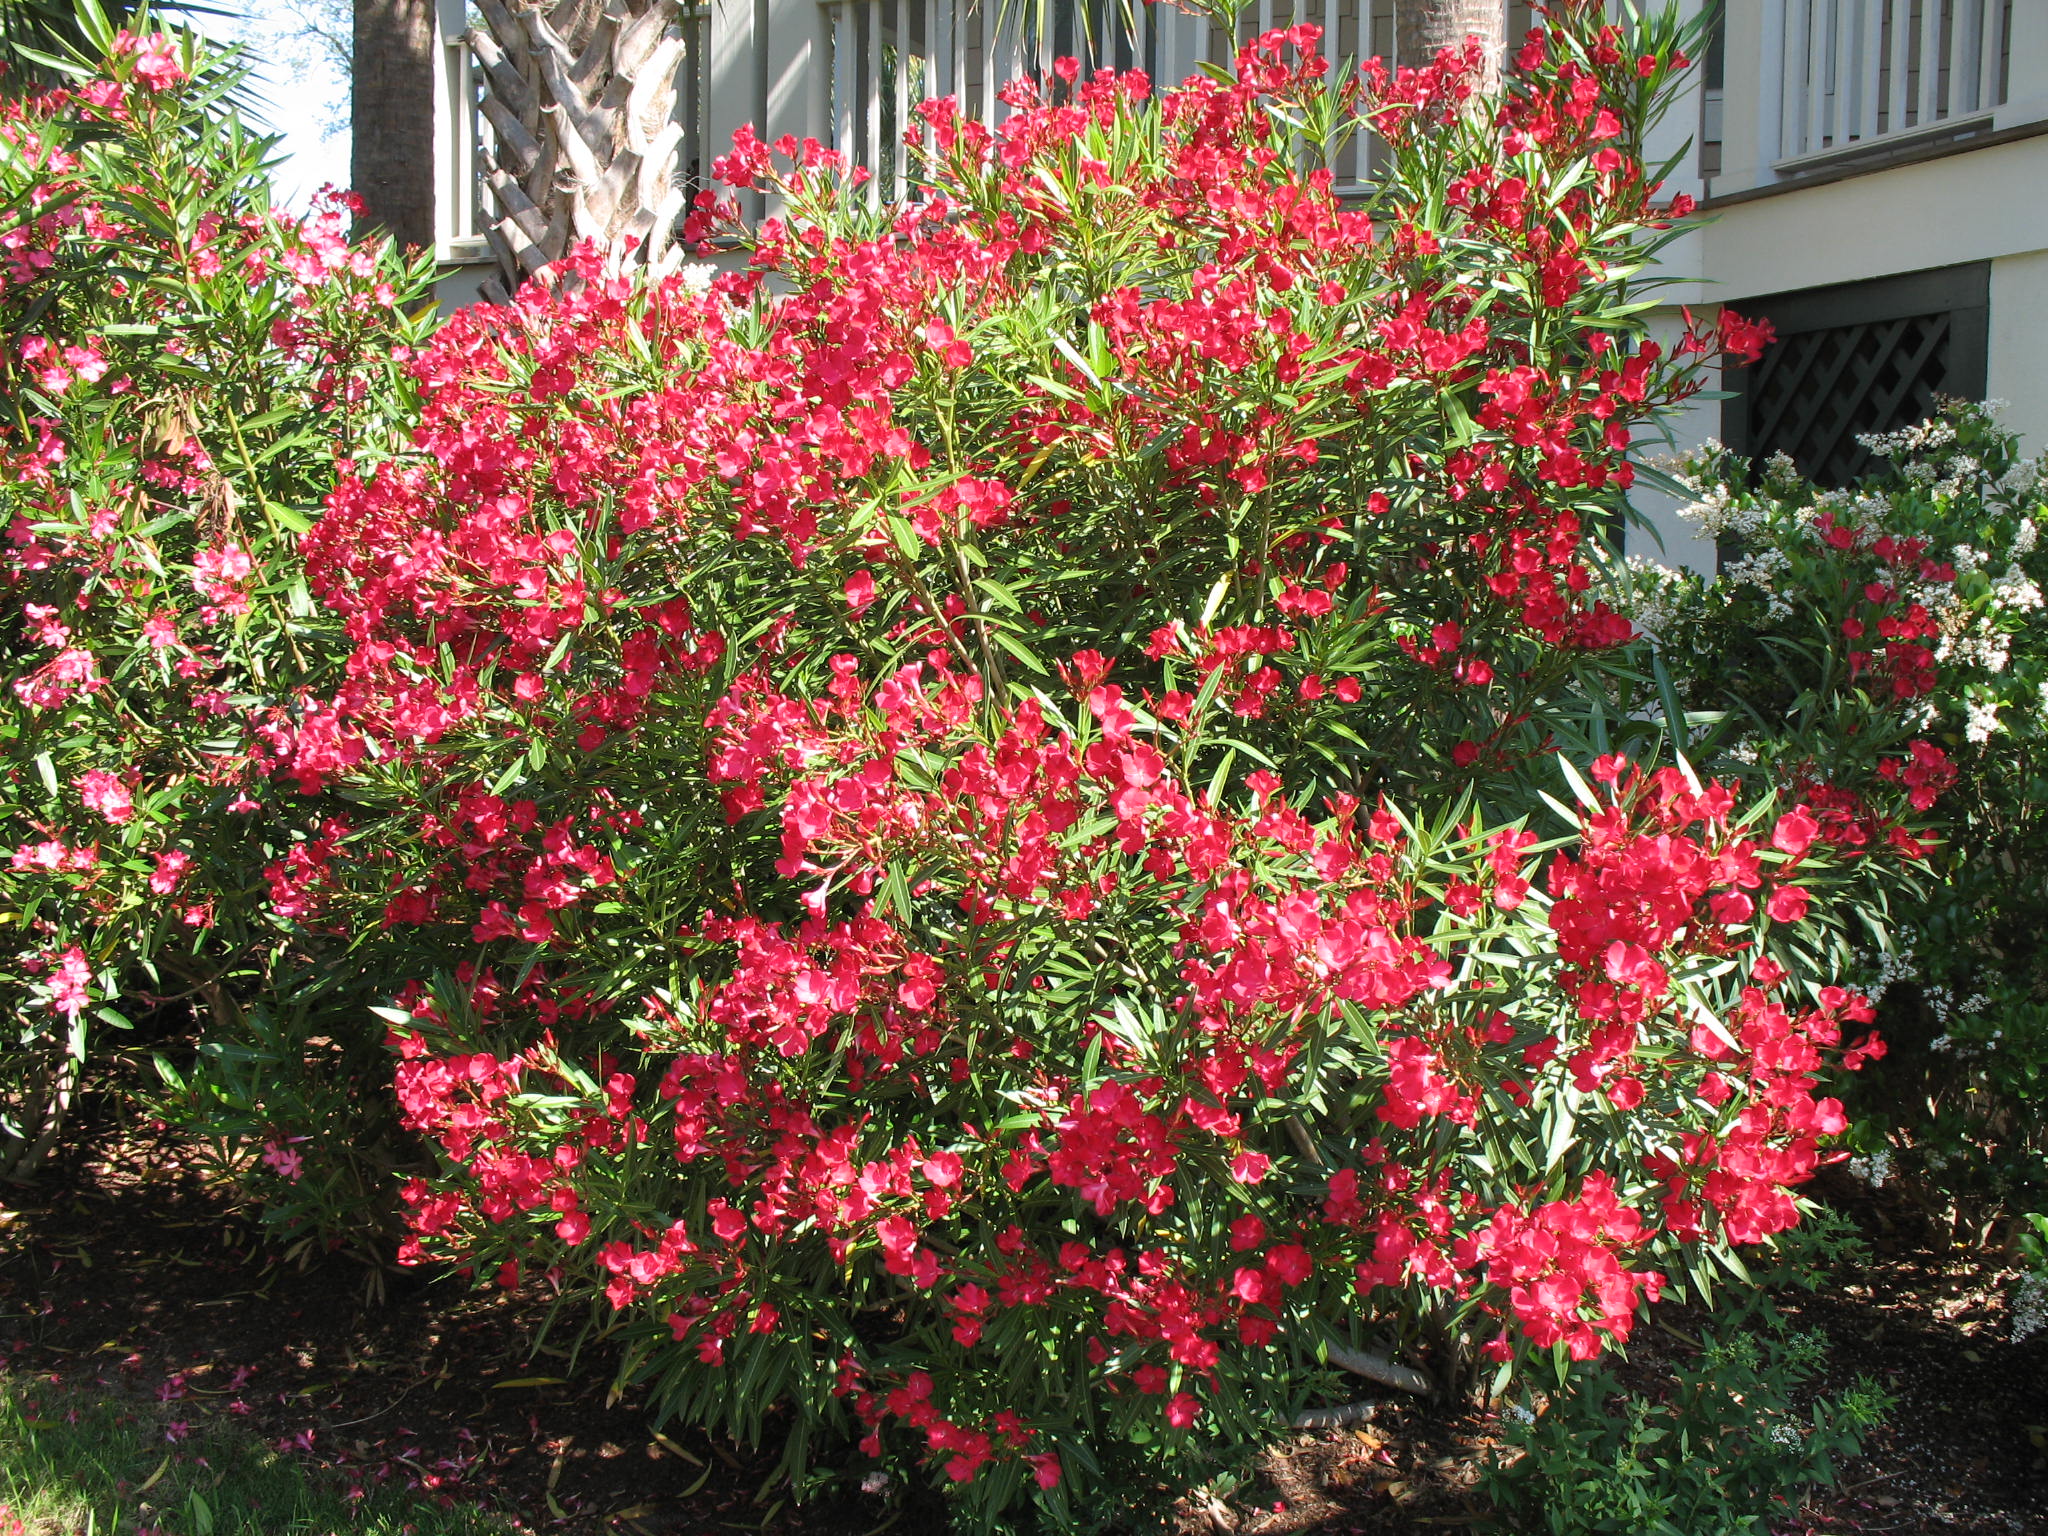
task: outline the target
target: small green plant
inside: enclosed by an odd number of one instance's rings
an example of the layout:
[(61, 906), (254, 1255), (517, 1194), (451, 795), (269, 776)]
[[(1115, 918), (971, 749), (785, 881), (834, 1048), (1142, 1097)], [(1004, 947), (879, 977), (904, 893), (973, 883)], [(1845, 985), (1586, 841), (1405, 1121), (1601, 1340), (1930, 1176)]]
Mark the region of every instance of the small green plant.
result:
[(2024, 1341), (2048, 1326), (2048, 1214), (2030, 1213), (2025, 1218), (2025, 1228), (2018, 1240), (2018, 1253), (2024, 1266), (2011, 1298), (2010, 1338), (2016, 1343)]
[(1613, 1368), (1575, 1371), (1540, 1413), (1526, 1405), (1510, 1406), (1506, 1416), (1510, 1458), (1488, 1470), (1487, 1487), (1498, 1508), (1517, 1517), (1515, 1529), (1561, 1536), (1747, 1536), (1767, 1530), (1766, 1520), (1795, 1508), (1807, 1489), (1833, 1484), (1841, 1460), (1859, 1454), (1866, 1436), (1892, 1405), (1888, 1393), (1868, 1378), (1833, 1396), (1809, 1390), (1826, 1363), (1826, 1343), (1821, 1334), (1789, 1330), (1782, 1317), (1767, 1311), (1761, 1327), (1720, 1318), (1693, 1362), (1676, 1368), (1668, 1395), (1633, 1395)]

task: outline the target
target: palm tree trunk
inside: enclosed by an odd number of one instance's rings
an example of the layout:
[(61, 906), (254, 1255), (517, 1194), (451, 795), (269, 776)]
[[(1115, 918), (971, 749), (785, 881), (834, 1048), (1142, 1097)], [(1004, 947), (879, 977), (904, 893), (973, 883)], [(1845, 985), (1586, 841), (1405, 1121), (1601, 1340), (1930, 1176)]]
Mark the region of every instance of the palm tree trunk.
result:
[(401, 247), (432, 247), (436, 236), (434, 126), (434, 0), (353, 0), (351, 184), (366, 205), (365, 222), (386, 230)]
[(1396, 0), (1396, 61), (1405, 66), (1421, 66), (1433, 61), (1439, 49), (1460, 47), (1469, 36), (1477, 36), (1485, 47), (1485, 61), (1478, 84), (1482, 90), (1490, 90), (1498, 83), (1506, 39), (1506, 0)]
[(601, 247), (614, 270), (631, 265), (667, 272), (682, 260), (675, 232), (687, 198), (676, 157), (685, 133), (675, 114), (684, 41), (678, 0), (477, 0), (483, 24), (468, 35), (484, 79), (483, 113), (493, 131), (482, 157), (482, 177), (496, 214), (486, 233), (501, 270), (485, 296), (501, 300), (540, 268), (560, 260), (575, 243), (588, 240)]

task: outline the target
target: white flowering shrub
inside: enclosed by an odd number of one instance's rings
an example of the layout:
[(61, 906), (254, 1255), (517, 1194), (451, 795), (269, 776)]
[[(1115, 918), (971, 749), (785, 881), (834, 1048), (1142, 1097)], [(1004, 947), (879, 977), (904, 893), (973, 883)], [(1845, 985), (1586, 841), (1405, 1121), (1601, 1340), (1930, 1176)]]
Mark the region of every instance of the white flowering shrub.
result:
[(2026, 1187), (2048, 1186), (2048, 1134), (2031, 1108), (2048, 1085), (2048, 963), (2037, 938), (2048, 925), (2048, 555), (2048, 467), (1997, 425), (1991, 406), (1957, 405), (1928, 423), (1863, 441), (1884, 467), (1856, 488), (1820, 489), (1780, 456), (1754, 471), (1715, 445), (1682, 467), (1692, 521), (1721, 547), (1721, 570), (1712, 578), (1634, 567), (1622, 579), (1629, 613), (1654, 646), (1690, 716), (1700, 768), (1768, 775), (1812, 806), (1831, 836), (1847, 844), (1892, 835), (1872, 807), (1902, 785), (1933, 808), (1942, 832), (1905, 879), (1867, 889), (1855, 919), (1835, 936), (1839, 956), (1882, 1003), (1881, 1021), (1893, 1052), (1859, 1087), (1867, 1112), (1858, 1132), (1865, 1176), (1931, 1176), (1948, 1189), (2014, 1201)]

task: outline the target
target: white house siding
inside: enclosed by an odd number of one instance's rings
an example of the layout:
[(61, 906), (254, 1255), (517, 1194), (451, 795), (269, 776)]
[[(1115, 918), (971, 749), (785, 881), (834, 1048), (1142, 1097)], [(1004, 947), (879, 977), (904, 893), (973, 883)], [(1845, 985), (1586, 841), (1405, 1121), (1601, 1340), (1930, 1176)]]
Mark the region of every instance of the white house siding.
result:
[[(1893, 155), (1932, 154), (1933, 146), (1913, 130), (1786, 159), (1787, 46), (1831, 6), (1837, 19), (1876, 26), (1888, 8), (1917, 22), (1944, 0), (1727, 0), (1725, 89), (1712, 117), (1721, 130), (1719, 176), (1702, 180), (1696, 148), (1679, 167), (1672, 184), (1705, 199), (1707, 222), (1670, 251), (1666, 267), (1683, 280), (1665, 293), (1672, 304), (1659, 328), (1672, 333), (1677, 304), (1705, 313), (1748, 299), (1983, 261), (1990, 263), (1990, 315), (1986, 394), (2007, 403), (2002, 415), (2033, 451), (2048, 450), (2048, 131), (2048, 17), (2048, 0), (2013, 0), (1989, 34), (2003, 54), (1995, 75), (2002, 99), (1961, 99), (1953, 126), (1992, 143), (1921, 158), (1867, 170), (1854, 164), (1891, 144)], [(1638, 538), (1630, 551), (1677, 565), (1711, 569), (1713, 554), (1664, 498), (1646, 492), (1635, 499), (1663, 541)], [(1719, 434), (1718, 402), (1704, 402), (1682, 413), (1672, 428), (1682, 443)], [(1666, 154), (1675, 153), (1704, 117), (1690, 101), (1673, 109), (1661, 130)], [(1934, 17), (1961, 30), (1984, 17), (1987, 0), (1950, 0)], [(1926, 124), (1938, 136), (1947, 123)]]

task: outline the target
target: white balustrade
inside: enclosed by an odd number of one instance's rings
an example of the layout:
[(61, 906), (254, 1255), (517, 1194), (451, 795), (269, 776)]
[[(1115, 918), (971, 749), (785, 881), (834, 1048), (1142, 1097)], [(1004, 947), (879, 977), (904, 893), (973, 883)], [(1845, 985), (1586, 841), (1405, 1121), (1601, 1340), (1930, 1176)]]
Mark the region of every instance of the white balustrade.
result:
[[(1003, 87), (1023, 77), (1047, 78), (1056, 57), (1075, 56), (1085, 71), (1143, 69), (1160, 89), (1170, 88), (1206, 64), (1226, 63), (1238, 40), (1307, 22), (1322, 28), (1321, 48), (1337, 72), (1374, 57), (1398, 64), (1395, 0), (1251, 0), (1240, 20), (1238, 39), (1161, 0), (699, 0), (685, 15), (686, 44), (675, 115), (683, 131), (676, 172), (694, 191), (709, 184), (709, 167), (743, 124), (771, 143), (785, 135), (827, 143), (869, 174), (870, 197), (886, 201), (917, 196), (916, 158), (903, 143), (907, 132), (929, 144), (929, 129), (917, 108), (928, 97), (954, 97), (962, 114), (997, 129), (1012, 109), (1002, 101)], [(463, 37), (471, 18), (464, 0), (436, 0), (440, 69), (437, 106), (442, 252), (449, 259), (474, 259), (484, 254), (475, 181), (478, 145), (491, 130), (478, 109), (479, 72)], [(1371, 181), (1374, 144), (1363, 134), (1331, 149), (1326, 161), (1341, 191)], [(1525, 0), (1504, 0), (1514, 32), (1529, 22)], [(1927, 4), (2000, 4), (2003, 0), (1926, 0)], [(749, 211), (758, 216), (767, 206), (756, 196)]]
[[(1047, 6), (1034, 26), (1017, 0), (822, 0), (830, 60), (830, 134), (816, 134), (870, 173), (873, 195), (885, 201), (916, 194), (903, 136), (910, 132), (929, 144), (929, 129), (915, 109), (927, 97), (953, 97), (963, 115), (996, 129), (1012, 110), (1001, 99), (1004, 86), (1023, 77), (1047, 78), (1056, 57), (1075, 57), (1086, 74), (1099, 68), (1142, 69), (1160, 89), (1176, 84), (1205, 63), (1222, 62), (1234, 44), (1208, 22), (1168, 5), (1092, 0)], [(1321, 48), (1336, 67), (1394, 54), (1394, 0), (1257, 0), (1241, 18), (1240, 37), (1309, 22), (1322, 28)], [(1355, 140), (1335, 151), (1330, 168), (1340, 186), (1358, 184), (1370, 175), (1369, 146)]]
[(1786, 0), (1783, 8), (1782, 93), (1777, 150), (1777, 164), (1882, 145), (1909, 136), (1933, 134), (1986, 123), (2009, 96), (2013, 0)]

